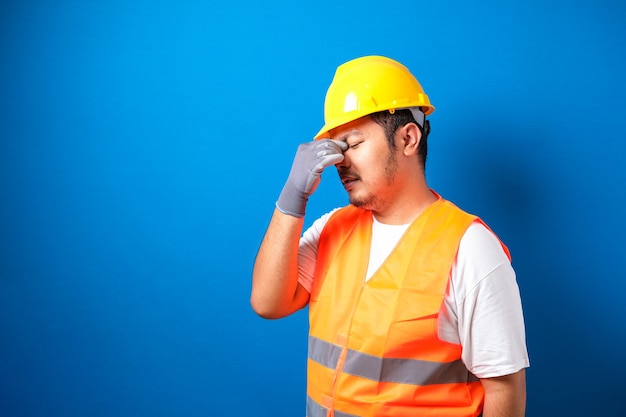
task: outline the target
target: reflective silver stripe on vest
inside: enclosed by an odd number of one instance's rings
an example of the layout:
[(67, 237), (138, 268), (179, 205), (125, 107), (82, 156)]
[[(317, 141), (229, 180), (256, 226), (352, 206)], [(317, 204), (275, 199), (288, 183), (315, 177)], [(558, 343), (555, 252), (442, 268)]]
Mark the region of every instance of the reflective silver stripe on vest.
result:
[(309, 336), (309, 343), (308, 350), (309, 358), (318, 363), (328, 368), (335, 369), (337, 365), (342, 349), (341, 347), (324, 341), (313, 336)]
[[(327, 417), (327, 409), (317, 403), (311, 398), (307, 395), (306, 404), (306, 417)], [(360, 417), (352, 414), (345, 413), (335, 410), (333, 415), (336, 417)]]
[[(345, 363), (342, 371), (348, 374), (365, 378), (376, 381), (410, 384), (419, 386), (452, 383), (464, 383), (478, 381), (478, 378), (469, 372), (461, 360), (445, 363), (411, 359), (381, 358), (352, 350), (348, 350)], [(309, 335), (309, 358), (317, 363), (330, 369), (336, 369), (341, 347)]]

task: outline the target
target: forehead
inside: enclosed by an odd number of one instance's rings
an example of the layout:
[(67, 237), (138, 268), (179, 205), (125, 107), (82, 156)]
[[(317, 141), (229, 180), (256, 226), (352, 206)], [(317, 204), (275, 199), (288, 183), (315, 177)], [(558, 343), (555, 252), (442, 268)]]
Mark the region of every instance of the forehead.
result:
[(344, 141), (353, 136), (369, 136), (376, 133), (384, 134), (382, 127), (372, 120), (370, 116), (366, 116), (347, 123), (331, 130), (329, 133), (330, 138), (336, 140)]

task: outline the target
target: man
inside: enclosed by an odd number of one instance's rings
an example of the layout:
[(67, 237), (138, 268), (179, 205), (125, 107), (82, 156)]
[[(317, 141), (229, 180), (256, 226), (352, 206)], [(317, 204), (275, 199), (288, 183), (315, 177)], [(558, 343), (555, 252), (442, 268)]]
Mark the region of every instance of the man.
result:
[[(521, 300), (507, 249), (481, 220), (464, 212), (429, 189), (424, 174), (429, 121), (424, 118), (435, 110), (419, 83), (404, 65), (385, 57), (367, 55), (339, 66), (325, 98), (325, 125), (312, 142), (300, 145), (254, 264), (251, 307), (264, 318), (281, 318), (309, 305), (310, 323), (307, 397), (307, 417), (451, 416), (515, 417), (524, 415), (526, 398), (525, 369), (528, 365)], [(321, 217), (301, 236), (306, 202), (318, 185), (323, 169), (335, 165), (351, 204)]]

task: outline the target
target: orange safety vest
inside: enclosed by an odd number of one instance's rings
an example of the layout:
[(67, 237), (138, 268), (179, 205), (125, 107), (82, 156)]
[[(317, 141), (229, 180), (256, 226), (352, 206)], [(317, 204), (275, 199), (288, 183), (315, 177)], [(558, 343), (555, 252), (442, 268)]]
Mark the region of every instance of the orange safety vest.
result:
[(437, 319), (449, 282), (449, 275), (463, 234), (476, 217), (465, 213), (448, 201), (439, 198), (411, 224), (393, 251), (370, 279), (365, 281), (371, 239), (372, 213), (352, 206), (344, 207), (333, 214), (320, 235), (315, 275), (311, 292), (307, 398), (307, 417), (412, 417), (417, 416), (476, 417), (483, 411), (484, 391), (479, 379), (469, 372), (461, 360), (462, 346), (439, 340), (437, 333)]

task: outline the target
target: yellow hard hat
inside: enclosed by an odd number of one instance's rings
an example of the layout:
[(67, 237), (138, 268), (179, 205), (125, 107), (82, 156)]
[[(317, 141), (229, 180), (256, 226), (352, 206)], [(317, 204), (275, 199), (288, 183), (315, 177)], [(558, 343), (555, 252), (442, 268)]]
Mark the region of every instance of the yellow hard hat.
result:
[(428, 97), (417, 80), (404, 65), (387, 57), (379, 56), (365, 56), (346, 62), (338, 67), (326, 94), (324, 110), (325, 124), (315, 137), (317, 139), (328, 137), (329, 131), (344, 124), (373, 113), (385, 110), (395, 111), (399, 109), (419, 107), (425, 115), (431, 114), (435, 108), (431, 105)]

